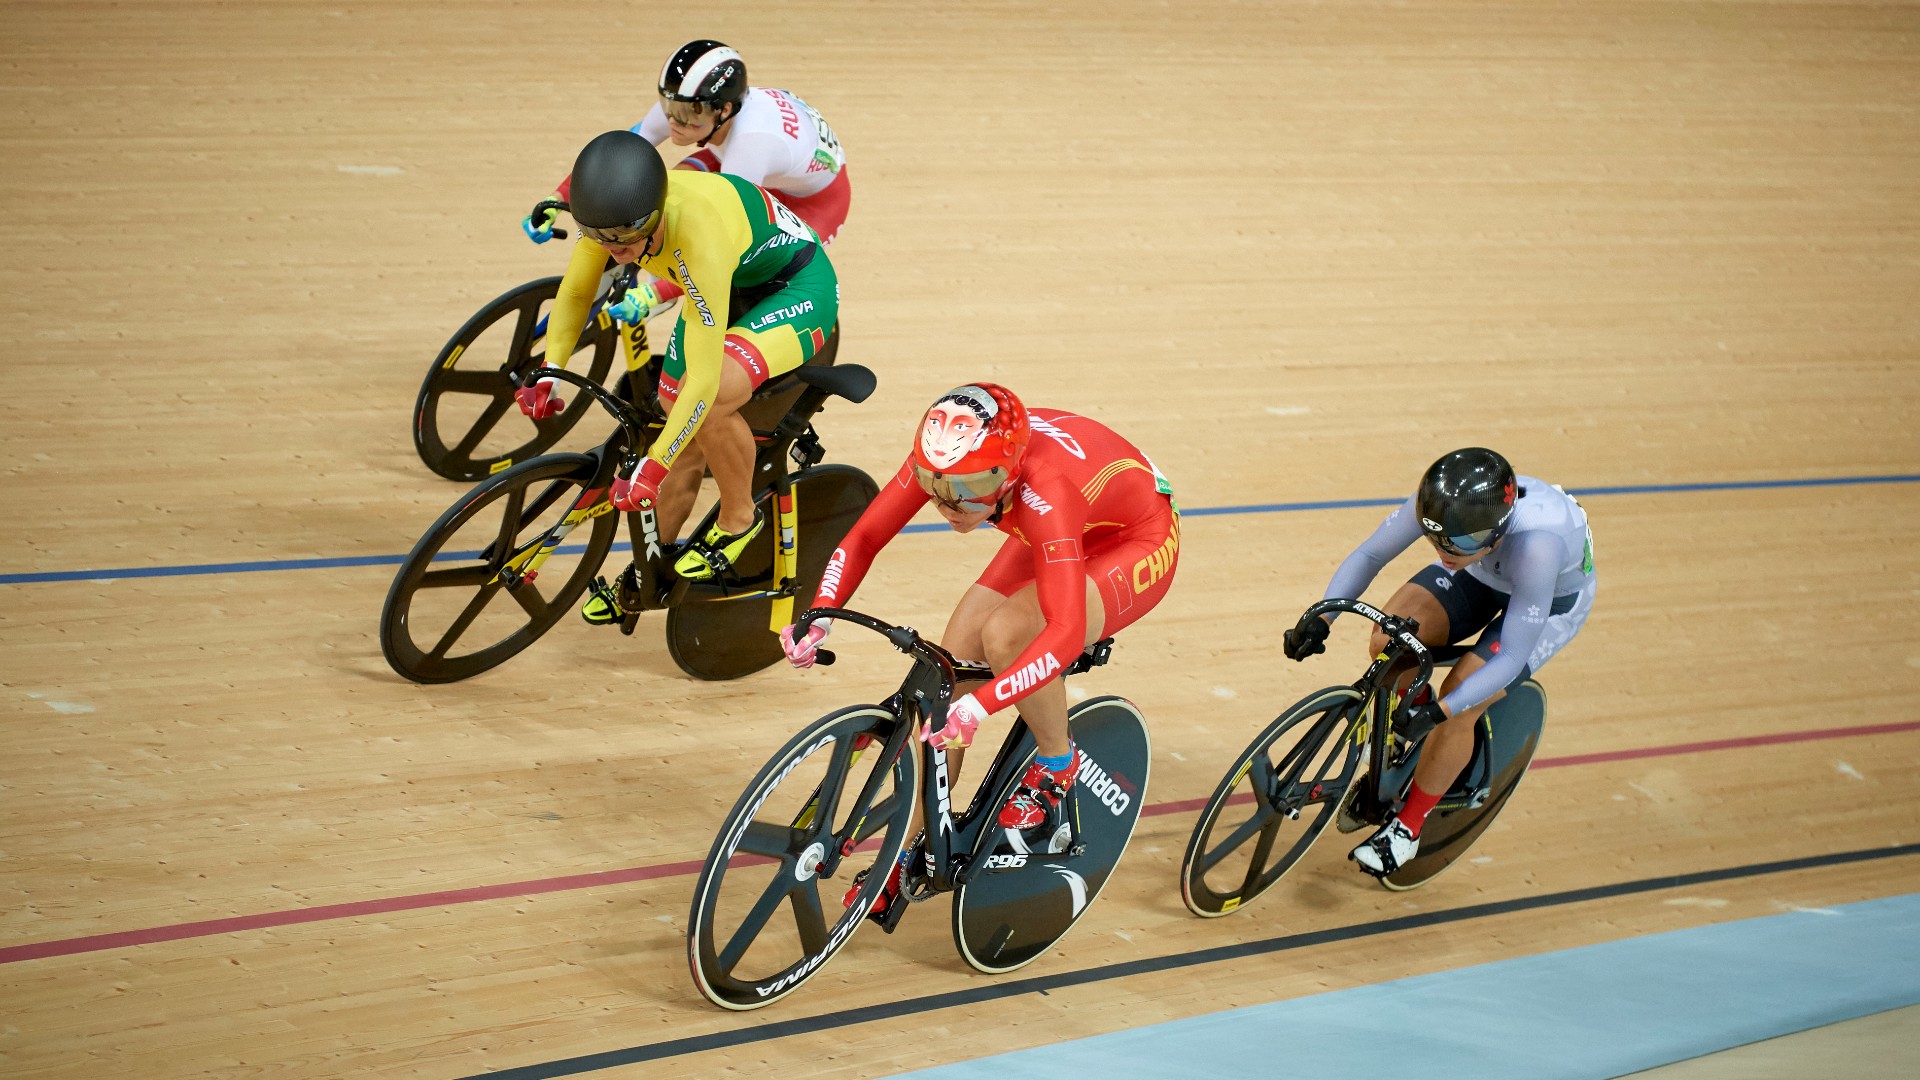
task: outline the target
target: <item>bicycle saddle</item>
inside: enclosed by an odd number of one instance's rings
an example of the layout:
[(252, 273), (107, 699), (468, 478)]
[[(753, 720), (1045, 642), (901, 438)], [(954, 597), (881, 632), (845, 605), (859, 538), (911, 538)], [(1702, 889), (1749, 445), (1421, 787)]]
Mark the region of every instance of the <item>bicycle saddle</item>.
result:
[(864, 402), (877, 386), (877, 378), (870, 369), (858, 364), (846, 364), (827, 367), (801, 366), (790, 373), (803, 382), (855, 403)]

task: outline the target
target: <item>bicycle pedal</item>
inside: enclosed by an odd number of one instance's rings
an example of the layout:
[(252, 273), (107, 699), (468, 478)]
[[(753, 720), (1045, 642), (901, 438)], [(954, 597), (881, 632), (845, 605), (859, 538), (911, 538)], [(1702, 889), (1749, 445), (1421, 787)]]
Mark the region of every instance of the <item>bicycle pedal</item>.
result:
[(904, 889), (901, 895), (896, 896), (884, 911), (870, 912), (866, 918), (877, 923), (885, 933), (891, 934), (895, 931), (908, 906), (908, 902), (902, 902), (905, 896)]
[[(1385, 880), (1394, 870), (1377, 870), (1359, 861), (1353, 852), (1349, 852), (1348, 859), (1363, 873), (1377, 880)], [(1399, 868), (1395, 866), (1394, 871)]]
[(888, 934), (893, 933), (899, 924), (907, 908), (912, 904), (922, 901), (927, 896), (915, 896), (903, 880), (900, 890), (889, 899), (884, 909), (870, 910), (865, 918), (876, 923)]
[(1048, 839), (1046, 846), (1047, 853), (1056, 854), (1068, 852), (1078, 844), (1078, 839), (1070, 823), (1062, 823)]

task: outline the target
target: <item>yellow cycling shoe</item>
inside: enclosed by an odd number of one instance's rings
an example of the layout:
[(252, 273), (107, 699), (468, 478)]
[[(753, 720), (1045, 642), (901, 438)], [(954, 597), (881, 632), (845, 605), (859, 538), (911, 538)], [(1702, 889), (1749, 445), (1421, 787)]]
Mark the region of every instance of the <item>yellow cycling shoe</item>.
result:
[(735, 561), (743, 555), (748, 544), (764, 527), (765, 517), (756, 509), (754, 522), (744, 533), (727, 534), (717, 524), (710, 528), (703, 538), (690, 543), (685, 551), (674, 564), (675, 572), (684, 578), (692, 580), (707, 580), (729, 571)]
[(620, 593), (625, 592), (638, 592), (638, 586), (633, 565), (629, 565), (618, 578), (617, 585), (610, 586), (603, 577), (596, 577), (589, 587), (589, 594), (581, 610), (581, 617), (591, 625), (601, 626), (619, 624), (629, 615), (620, 602)]

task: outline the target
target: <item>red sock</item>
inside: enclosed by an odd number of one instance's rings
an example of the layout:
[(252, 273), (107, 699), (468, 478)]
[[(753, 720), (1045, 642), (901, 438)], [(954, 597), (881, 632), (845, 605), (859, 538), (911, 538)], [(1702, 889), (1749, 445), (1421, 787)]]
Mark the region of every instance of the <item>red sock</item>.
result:
[(1444, 793), (1436, 794), (1427, 793), (1416, 782), (1411, 784), (1405, 803), (1398, 815), (1399, 819), (1407, 828), (1413, 837), (1418, 838), (1426, 819)]

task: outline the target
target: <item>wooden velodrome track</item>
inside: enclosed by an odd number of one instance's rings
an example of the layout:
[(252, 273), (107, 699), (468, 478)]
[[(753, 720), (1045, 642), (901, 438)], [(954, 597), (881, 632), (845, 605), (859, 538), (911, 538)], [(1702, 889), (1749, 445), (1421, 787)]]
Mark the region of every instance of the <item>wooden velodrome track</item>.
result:
[[(657, 3), (9, 4), (0, 8), (6, 421), (0, 772), (0, 1071), (9, 1076), (456, 1076), (634, 1049), (603, 1076), (751, 1070), (860, 1077), (1324, 990), (1645, 933), (1914, 891), (1920, 835), (1920, 628), (1920, 484), (1920, 11), (1910, 4), (1152, 4), (730, 5), (699, 17)], [(565, 245), (529, 246), (516, 224), (593, 133), (638, 120), (666, 52), (707, 34), (743, 49), (758, 83), (794, 87), (831, 120), (849, 149), (855, 208), (832, 256), (843, 280), (844, 359), (876, 370), (879, 393), (822, 418), (831, 457), (886, 473), (933, 393), (981, 376), (1110, 423), (1155, 455), (1189, 512), (1176, 588), (1081, 688), (1129, 695), (1153, 722), (1152, 806), (1112, 887), (1057, 951), (1014, 978), (975, 975), (955, 957), (941, 900), (886, 937), (868, 927), (816, 982), (773, 1011), (724, 1015), (693, 992), (682, 937), (694, 869), (741, 785), (799, 723), (894, 686), (899, 658), (849, 633), (838, 668), (700, 685), (678, 675), (653, 624), (629, 640), (569, 621), (525, 655), (470, 683), (420, 688), (386, 669), (374, 628), (394, 559), (461, 490), (421, 467), (406, 430), (418, 379), (449, 332), (492, 295), (563, 266)], [(1589, 498), (1602, 588), (1589, 628), (1543, 675), (1552, 706), (1540, 764), (1475, 856), (1419, 893), (1388, 895), (1352, 871), (1331, 833), (1292, 879), (1241, 915), (1203, 923), (1181, 907), (1175, 870), (1199, 800), (1253, 729), (1300, 693), (1358, 672), (1358, 631), (1306, 668), (1278, 662), (1276, 638), (1383, 510), (1249, 508), (1400, 497), (1438, 452), (1479, 442)], [(878, 615), (936, 629), (993, 541), (911, 534), (890, 547), (859, 600)], [(372, 565), (126, 578), (109, 570), (355, 557)], [(1408, 930), (1382, 920), (1520, 899), (1540, 902)], [(1610, 890), (1701, 871), (1758, 867), (1714, 881)], [(1318, 931), (1294, 949), (1192, 955)]]

